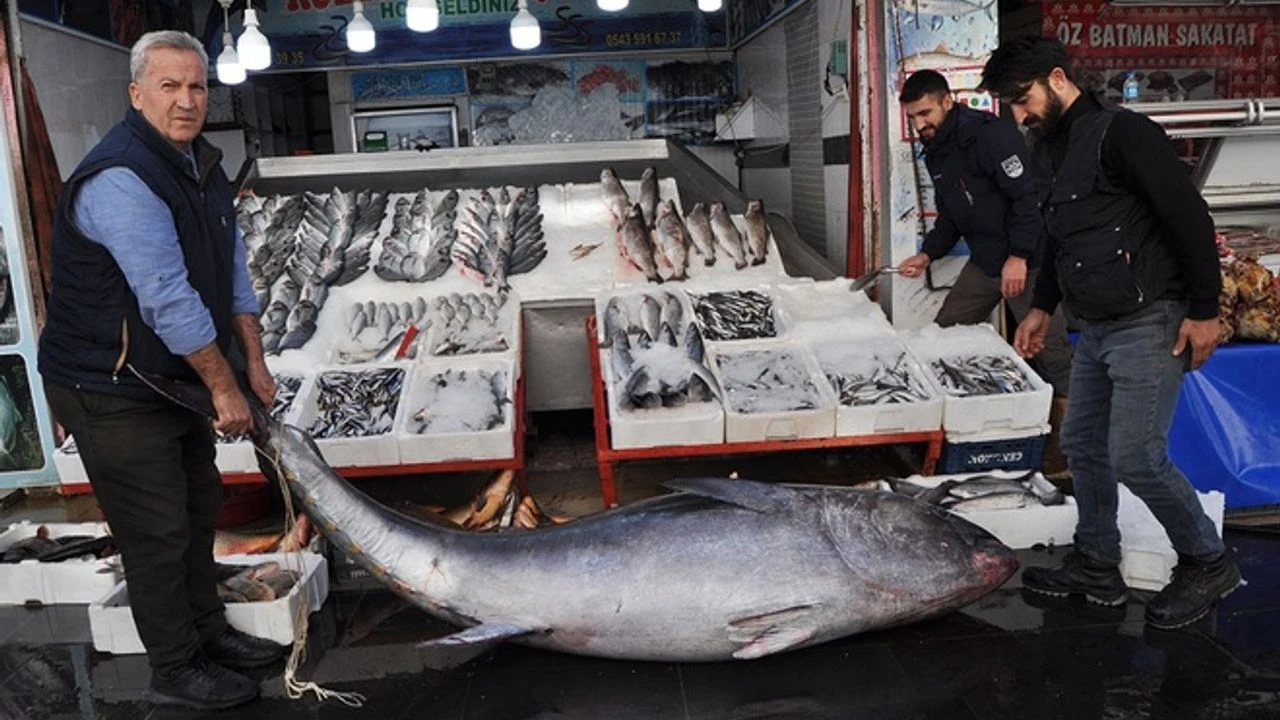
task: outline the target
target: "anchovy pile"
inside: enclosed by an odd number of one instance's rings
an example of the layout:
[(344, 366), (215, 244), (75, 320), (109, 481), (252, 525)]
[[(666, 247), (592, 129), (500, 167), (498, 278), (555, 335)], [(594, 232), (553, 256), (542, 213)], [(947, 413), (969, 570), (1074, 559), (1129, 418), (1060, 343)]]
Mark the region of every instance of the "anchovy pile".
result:
[(776, 337), (776, 331), (773, 315), (773, 302), (768, 294), (753, 290), (716, 291), (702, 295), (690, 295), (699, 324), (707, 340), (716, 341)]
[[(275, 420), (282, 420), (292, 405), (302, 384), (302, 378), (290, 375), (275, 374), (273, 375), (277, 388), (277, 393), (269, 413)], [(217, 441), (221, 443), (233, 443), (248, 440), (248, 435), (237, 435), (217, 434)]]
[(507, 319), (502, 311), (509, 297), (504, 291), (497, 293), (469, 293), (462, 295), (457, 293), (433, 298), (429, 306), (432, 314), (431, 324), (437, 330), (431, 341), (431, 354), (438, 356), (464, 355), (478, 353), (504, 352), (510, 348), (510, 342), (506, 335), (505, 322), (500, 322), (500, 318)]
[(929, 399), (929, 395), (921, 382), (910, 370), (906, 353), (899, 353), (891, 363), (878, 364), (871, 373), (839, 373), (828, 368), (826, 374), (842, 405), (855, 406), (914, 402)]
[(788, 351), (751, 350), (747, 351), (717, 354), (717, 362), (723, 382), (728, 408), (736, 412), (746, 414), (814, 409), (819, 407), (822, 397), (810, 372), (802, 360)]
[(462, 273), (483, 283), (486, 287), (509, 288), (508, 276), (529, 272), (545, 258), (547, 253), (542, 226), (543, 217), (539, 207), (537, 188), (532, 186), (517, 191), (513, 194), (504, 186), (498, 189), (496, 198), (487, 190), (482, 190), (468, 201), (458, 220), (458, 235), (451, 251), (452, 259)]
[[(292, 235), (276, 234), (274, 249), (269, 225), (266, 239), (260, 247), (269, 249), (267, 258), (257, 266), (252, 258), (248, 265), (257, 290), (264, 281), (270, 290), (261, 315), (263, 348), (269, 355), (304, 346), (316, 332), (316, 319), (328, 295), (329, 287), (344, 285), (356, 279), (368, 269), (370, 249), (385, 214), (387, 195), (366, 190), (354, 193), (334, 189), (328, 194), (302, 193), (301, 198), (301, 218)], [(281, 273), (276, 270), (281, 256), (285, 258)], [(291, 199), (281, 204), (282, 208), (295, 201)], [(247, 211), (253, 205), (243, 204)]]
[(1034, 390), (1030, 381), (1012, 358), (1000, 355), (985, 355), (959, 358), (932, 360), (930, 368), (946, 391), (953, 395), (962, 397), (969, 396), (1027, 392)]
[(505, 420), (504, 407), (510, 403), (507, 373), (502, 371), (494, 372), (482, 370), (450, 370), (431, 376), (422, 398), (423, 407), (411, 415), (407, 426), (413, 433), (424, 434), (479, 432), (491, 430), (502, 425)]
[(618, 393), (620, 407), (629, 409), (682, 406), (686, 404), (712, 401), (718, 395), (718, 384), (708, 369), (702, 337), (694, 323), (685, 321), (683, 307), (678, 297), (667, 291), (653, 294), (642, 294), (629, 310), (621, 297), (612, 298), (606, 306), (603, 324), (614, 380), (613, 392)]
[(314, 438), (363, 437), (385, 434), (391, 431), (403, 388), (405, 372), (402, 368), (379, 368), (365, 371), (332, 371), (321, 374), (317, 379), (316, 418), (308, 431)]
[(1036, 478), (1036, 470), (1020, 476), (1009, 478), (986, 474), (943, 482), (935, 488), (927, 488), (902, 480), (891, 480), (887, 481), (893, 491), (913, 497), (924, 502), (960, 511), (1015, 509), (1030, 506), (1064, 504), (1065, 498), (1061, 491)]
[(427, 190), (419, 190), (412, 201), (402, 196), (395, 204), (392, 231), (384, 240), (374, 271), (380, 278), (389, 281), (423, 282), (439, 278), (450, 267), (453, 247), (458, 234), (455, 225), (459, 195), (458, 190), (450, 189), (434, 207), (430, 207)]

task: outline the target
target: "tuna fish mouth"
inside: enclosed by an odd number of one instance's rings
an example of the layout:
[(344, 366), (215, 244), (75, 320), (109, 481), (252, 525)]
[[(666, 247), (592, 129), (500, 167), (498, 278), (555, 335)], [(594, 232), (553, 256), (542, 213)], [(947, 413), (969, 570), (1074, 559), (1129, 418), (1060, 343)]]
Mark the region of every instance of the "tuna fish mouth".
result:
[(980, 575), (984, 586), (991, 589), (998, 587), (1006, 581), (1015, 573), (1019, 566), (1016, 556), (1001, 544), (1000, 546), (975, 550), (971, 558), (973, 566)]

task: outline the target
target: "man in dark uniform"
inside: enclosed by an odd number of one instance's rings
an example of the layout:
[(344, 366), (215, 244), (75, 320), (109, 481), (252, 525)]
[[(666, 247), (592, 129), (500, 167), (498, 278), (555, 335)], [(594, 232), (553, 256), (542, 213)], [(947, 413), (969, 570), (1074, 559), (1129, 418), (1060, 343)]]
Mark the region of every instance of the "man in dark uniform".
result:
[(1083, 324), (1074, 357), (1070, 403), (1061, 441), (1072, 472), (1078, 512), (1074, 549), (1058, 568), (1027, 568), (1023, 585), (1032, 592), (1061, 596), (1077, 594), (1100, 604), (1119, 605), (1127, 600), (1128, 590), (1119, 569), (1118, 482), (1122, 482), (1148, 507), (1167, 532), (1179, 559), (1171, 582), (1146, 605), (1146, 620), (1157, 628), (1175, 628), (1194, 622), (1241, 584), (1241, 575), (1189, 482), (1168, 457), (1168, 436), (1184, 373), (1206, 363), (1219, 339), (1218, 300), (1221, 282), (1212, 218), (1161, 128), (1145, 116), (1119, 108), (1102, 97), (1085, 94), (1074, 84), (1066, 48), (1054, 38), (1028, 37), (1001, 44), (984, 68), (983, 84), (1010, 106), (1015, 118), (1035, 134), (1036, 171), (1044, 176), (1042, 202), (1051, 261), (1045, 263), (1030, 311), (1017, 330), (1014, 347), (1026, 358), (1043, 350), (1050, 314), (1063, 301)]
[[(1042, 255), (1042, 223), (1026, 144), (1018, 129), (992, 114), (975, 110), (954, 102), (947, 80), (935, 70), (921, 70), (908, 77), (899, 99), (925, 150), (925, 160), (935, 189), (936, 219), (919, 252), (899, 264), (900, 275), (918, 278), (933, 261), (948, 254), (962, 236), (969, 246), (970, 256), (935, 319), (940, 326), (984, 323), (1003, 297), (1018, 322), (1028, 313)], [(1068, 394), (1071, 354), (1061, 314), (1054, 318), (1046, 338), (1046, 350), (1037, 357), (1037, 369), (1061, 399)]]

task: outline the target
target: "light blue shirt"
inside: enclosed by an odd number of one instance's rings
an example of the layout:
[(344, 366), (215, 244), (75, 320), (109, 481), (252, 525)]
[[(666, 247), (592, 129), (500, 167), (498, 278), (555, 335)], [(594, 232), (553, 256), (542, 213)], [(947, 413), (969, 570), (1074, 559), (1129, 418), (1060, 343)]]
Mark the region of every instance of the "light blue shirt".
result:
[[(121, 269), (129, 286), (138, 300), (142, 319), (175, 355), (185, 356), (201, 349), (216, 340), (216, 331), (210, 312), (189, 282), (185, 261), (170, 208), (131, 170), (123, 167), (112, 167), (97, 173), (84, 181), (74, 201), (73, 216), (78, 229), (87, 237), (105, 247)], [(233, 313), (258, 315), (259, 307), (248, 276), (243, 239), (237, 227), (232, 269)]]

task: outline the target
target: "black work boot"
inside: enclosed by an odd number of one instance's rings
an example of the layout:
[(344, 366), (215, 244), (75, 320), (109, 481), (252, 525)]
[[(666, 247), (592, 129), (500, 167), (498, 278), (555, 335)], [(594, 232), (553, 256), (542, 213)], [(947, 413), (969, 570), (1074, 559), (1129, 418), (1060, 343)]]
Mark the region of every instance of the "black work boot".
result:
[(1128, 600), (1128, 589), (1117, 567), (1105, 565), (1096, 562), (1073, 550), (1065, 556), (1060, 566), (1056, 568), (1030, 567), (1025, 570), (1022, 577), (1024, 587), (1033, 592), (1058, 597), (1081, 594), (1090, 602), (1106, 606), (1121, 606)]
[(189, 662), (171, 669), (153, 671), (147, 698), (157, 705), (177, 705), (203, 710), (216, 710), (234, 707), (254, 700), (259, 694), (258, 683), (199, 656)]
[(250, 635), (228, 625), (222, 634), (202, 645), (204, 652), (210, 660), (225, 667), (241, 669), (248, 669), (269, 665), (283, 658), (289, 650), (288, 646), (284, 646), (269, 640)]
[(1180, 556), (1177, 566), (1173, 569), (1171, 582), (1148, 603), (1145, 614), (1147, 622), (1160, 629), (1178, 628), (1192, 623), (1205, 615), (1218, 600), (1227, 596), (1242, 584), (1242, 578), (1237, 565), (1224, 554), (1211, 562), (1198, 562), (1186, 556)]

